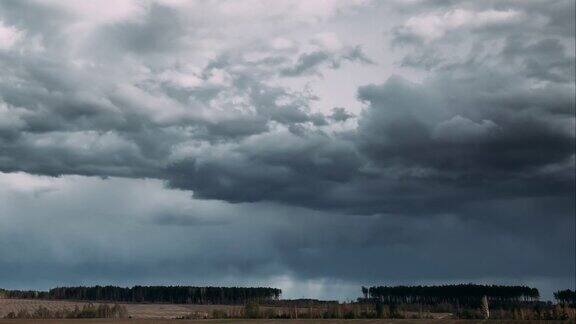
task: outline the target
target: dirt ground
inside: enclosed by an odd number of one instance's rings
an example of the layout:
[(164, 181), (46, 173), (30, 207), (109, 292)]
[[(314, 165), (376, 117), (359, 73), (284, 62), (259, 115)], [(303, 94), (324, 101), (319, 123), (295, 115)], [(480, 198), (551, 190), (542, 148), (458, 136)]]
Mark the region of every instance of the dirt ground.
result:
[(277, 324), (281, 323), (292, 324), (308, 324), (312, 323), (335, 324), (422, 324), (426, 323), (449, 324), (488, 324), (492, 323), (497, 324), (533, 324), (540, 323), (544, 324), (561, 323), (565, 324), (569, 322), (555, 321), (508, 321), (486, 320), (448, 320), (444, 319), (436, 320), (388, 320), (384, 319), (380, 320), (285, 320), (155, 320), (151, 319), (129, 320), (84, 319), (82, 320), (0, 320), (0, 324), (28, 324), (37, 323), (54, 324), (58, 323), (69, 324), (135, 324), (139, 323), (150, 324), (196, 324), (200, 323), (213, 324)]

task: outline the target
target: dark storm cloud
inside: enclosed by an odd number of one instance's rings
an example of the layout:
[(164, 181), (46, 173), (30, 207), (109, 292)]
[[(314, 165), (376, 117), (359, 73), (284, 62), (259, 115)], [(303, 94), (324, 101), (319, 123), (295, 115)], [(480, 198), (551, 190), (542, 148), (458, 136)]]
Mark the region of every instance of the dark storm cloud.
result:
[[(484, 103), (485, 98), (474, 99), (474, 95), (468, 95), (464, 98), (448, 97), (456, 89), (483, 92), (487, 90), (482, 88), (475, 79), (470, 85), (464, 85), (462, 80), (458, 85), (450, 83), (441, 85), (437, 90), (447, 91), (438, 98), (439, 92), (427, 94), (426, 89), (416, 85), (410, 85), (400, 80), (390, 80), (384, 85), (362, 87), (359, 91), (359, 98), (370, 103), (370, 109), (366, 110), (360, 120), (360, 134), (362, 149), (376, 161), (386, 164), (399, 162), (405, 165), (414, 165), (424, 168), (432, 168), (439, 171), (446, 171), (452, 174), (465, 173), (469, 175), (476, 173), (483, 178), (491, 176), (499, 177), (499, 172), (512, 173), (521, 172), (549, 164), (569, 159), (573, 152), (574, 138), (569, 125), (554, 118), (554, 113), (549, 111), (550, 107), (542, 107), (536, 112), (506, 111), (514, 98), (507, 98), (501, 102), (492, 99), (489, 108), (478, 110)], [(547, 100), (554, 106), (555, 97)], [(498, 91), (507, 91), (504, 87)], [(478, 79), (483, 75), (476, 74)], [(518, 109), (529, 109), (527, 106)], [(491, 74), (491, 80), (495, 79)]]
[[(380, 85), (372, 85), (359, 88), (358, 97), (369, 105), (360, 117), (357, 132), (348, 137), (334, 138), (312, 133), (296, 135), (287, 133), (276, 138), (266, 134), (257, 140), (242, 142), (231, 152), (220, 154), (215, 158), (203, 154), (196, 158), (175, 163), (168, 170), (178, 178), (169, 182), (175, 187), (192, 189), (198, 197), (239, 202), (269, 200), (318, 208), (344, 208), (354, 212), (371, 213), (379, 211), (421, 213), (448, 211), (464, 201), (492, 199), (504, 194), (511, 197), (547, 195), (569, 196), (574, 190), (573, 160), (574, 156), (573, 118), (557, 112), (570, 110), (570, 89), (561, 87), (553, 91), (539, 93), (517, 88), (515, 83), (493, 71), (489, 73), (475, 73), (475, 79), (447, 80), (443, 74), (420, 86), (397, 78)], [(293, 143), (288, 151), (277, 142)], [(525, 102), (527, 97), (542, 97), (529, 103)], [(268, 143), (274, 143), (275, 149), (268, 149)], [(491, 187), (491, 192), (485, 192), (484, 187)], [(455, 90), (465, 96), (453, 95)]]
[[(366, 105), (354, 130), (341, 133), (320, 129), (352, 117), (339, 109), (328, 117), (310, 110), (315, 95), (268, 83), (279, 71), (287, 77), (318, 73), (321, 66), (336, 68), (345, 60), (373, 64), (358, 46), (331, 50), (324, 48), (299, 54), (293, 66), (289, 64), (294, 53), (259, 45), (256, 60), (240, 48), (230, 49), (204, 64), (204, 68), (191, 71), (181, 64), (149, 54), (159, 51), (177, 53), (195, 46), (182, 12), (159, 3), (141, 7), (138, 16), (124, 21), (107, 22), (90, 31), (80, 45), (96, 39), (100, 51), (89, 53), (79, 50), (86, 60), (63, 60), (64, 53), (48, 41), (46, 51), (3, 51), (0, 63), (6, 73), (0, 81), (0, 92), (6, 113), (13, 118), (2, 130), (0, 169), (52, 175), (67, 174), (140, 177), (145, 176), (167, 180), (170, 186), (194, 191), (198, 197), (240, 202), (269, 200), (323, 209), (346, 205), (349, 212), (402, 211), (404, 202), (421, 195), (424, 206), (443, 195), (429, 193), (428, 186), (439, 186), (449, 202), (463, 188), (470, 199), (485, 199), (475, 193), (475, 187), (488, 184), (519, 197), (554, 188), (560, 194), (568, 194), (572, 188), (569, 164), (574, 154), (573, 111), (574, 65), (573, 44), (555, 19), (563, 19), (560, 9), (570, 5), (565, 0), (545, 9), (531, 2), (524, 6), (514, 2), (496, 6), (465, 3), (456, 8), (447, 2), (434, 11), (420, 12), (397, 27), (396, 41), (407, 36), (420, 38), (414, 45), (434, 59), (421, 58), (432, 73), (418, 85), (394, 76), (381, 85), (366, 85), (358, 88), (358, 99)], [(44, 35), (30, 17), (40, 6), (25, 15), (9, 4), (2, 20)], [(467, 36), (471, 52), (458, 48), (449, 55), (439, 46)], [(49, 11), (37, 25), (61, 16), (73, 21), (75, 15)], [(542, 28), (531, 38), (524, 30), (534, 30), (534, 24)], [(503, 45), (489, 49), (486, 44), (498, 41)], [(53, 30), (62, 26), (49, 24)]]
[[(307, 133), (300, 135), (285, 132), (270, 136), (262, 136), (243, 142), (231, 151), (227, 150), (227, 144), (213, 147), (194, 158), (179, 161), (169, 166), (168, 171), (171, 186), (179, 188), (194, 188), (195, 195), (203, 198), (222, 199), (234, 202), (267, 200), (288, 201), (298, 204), (316, 202), (335, 184), (349, 182), (360, 165), (361, 161), (350, 144), (345, 142), (334, 142), (327, 134), (317, 133)], [(303, 186), (303, 181), (309, 185)]]
[[(322, 209), (338, 209), (353, 213), (402, 212), (421, 213), (433, 206), (435, 211), (450, 211), (450, 201), (484, 200), (504, 193), (515, 198), (552, 192), (563, 197), (573, 191), (570, 163), (574, 156), (573, 78), (574, 60), (569, 36), (553, 20), (559, 12), (553, 8), (538, 12), (530, 5), (480, 6), (469, 3), (460, 7), (420, 13), (401, 25), (402, 35), (420, 37), (422, 41), (412, 45), (427, 50), (442, 64), (427, 66), (432, 73), (418, 85), (394, 76), (379, 85), (360, 86), (357, 97), (365, 104), (356, 129), (338, 133), (320, 128), (352, 117), (339, 109), (328, 117), (310, 110), (314, 95), (267, 83), (279, 70), (292, 76), (316, 73), (322, 64), (335, 69), (343, 60), (372, 64), (359, 46), (300, 53), (293, 67), (288, 52), (261, 45), (256, 48), (257, 60), (238, 48), (224, 52), (194, 71), (148, 54), (158, 50), (177, 53), (188, 47), (193, 37), (179, 11), (156, 3), (142, 8), (140, 16), (124, 21), (106, 23), (87, 34), (101, 45), (101, 50), (115, 56), (87, 55), (86, 62), (60, 60), (63, 54), (57, 48), (21, 55), (14, 51), (3, 51), (1, 63), (6, 72), (0, 83), (4, 110), (14, 119), (2, 129), (0, 169), (51, 175), (74, 174), (107, 176), (152, 177), (166, 180), (171, 187), (192, 190), (197, 197), (238, 202), (272, 201)], [(473, 51), (455, 50), (449, 58), (438, 44), (465, 35), (475, 36), (467, 40)], [(533, 27), (530, 15), (546, 15), (539, 33), (530, 38), (521, 29)], [(501, 40), (503, 45), (489, 50), (485, 43)], [(114, 59), (123, 63), (122, 71), (113, 71)], [(485, 185), (494, 188), (493, 194), (482, 193)], [(461, 19), (469, 16), (479, 18), (478, 23)], [(488, 33), (485, 28), (498, 28)]]

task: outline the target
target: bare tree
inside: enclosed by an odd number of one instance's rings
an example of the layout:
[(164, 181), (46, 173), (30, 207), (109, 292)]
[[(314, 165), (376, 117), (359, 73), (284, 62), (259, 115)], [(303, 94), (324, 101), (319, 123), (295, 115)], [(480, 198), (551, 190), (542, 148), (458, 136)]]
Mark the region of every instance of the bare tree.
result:
[(485, 319), (488, 319), (490, 315), (488, 301), (488, 299), (486, 295), (484, 295), (481, 300), (481, 309)]

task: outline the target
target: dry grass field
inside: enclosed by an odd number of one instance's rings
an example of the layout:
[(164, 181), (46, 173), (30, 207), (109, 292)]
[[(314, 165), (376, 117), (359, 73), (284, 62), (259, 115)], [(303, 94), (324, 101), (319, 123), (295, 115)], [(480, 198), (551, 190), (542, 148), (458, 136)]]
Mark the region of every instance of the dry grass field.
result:
[[(240, 311), (243, 306), (217, 305), (194, 305), (172, 304), (120, 304), (126, 306), (129, 316), (135, 319), (171, 319), (185, 316), (193, 312), (211, 312), (215, 309), (224, 310), (229, 312)], [(80, 308), (87, 303), (82, 301), (78, 302), (68, 301), (42, 300), (12, 299), (0, 299), (0, 319), (10, 312), (17, 312), (22, 309), (26, 309), (31, 312), (41, 306), (45, 307), (53, 311), (66, 308), (72, 310), (76, 305)], [(97, 306), (100, 303), (92, 303)]]
[(508, 320), (504, 321), (492, 320), (449, 320), (443, 319), (429, 320), (425, 319), (421, 320), (394, 320), (388, 319), (374, 320), (364, 320), (360, 319), (354, 320), (341, 320), (343, 319), (325, 320), (180, 320), (158, 319), (143, 319), (121, 320), (99, 319), (65, 320), (4, 320), (0, 319), (0, 324), (30, 324), (34, 323), (55, 324), (59, 323), (68, 324), (137, 324), (141, 323), (146, 324), (198, 324), (202, 323), (209, 324), (279, 324), (283, 323), (296, 324), (308, 324), (312, 323), (335, 324), (422, 324), (426, 323), (447, 324), (492, 324), (535, 324), (539, 323), (546, 324), (561, 323), (565, 324), (571, 322), (555, 321), (520, 321)]
[[(197, 318), (204, 318), (202, 314), (210, 315), (215, 310), (222, 311), (232, 317), (241, 317), (244, 306), (218, 305), (167, 304), (141, 303), (118, 303), (126, 307), (129, 316), (133, 319), (177, 319), (182, 318), (193, 313), (200, 316)], [(4, 299), (0, 298), (0, 319), (4, 318), (6, 314), (12, 312), (16, 313), (20, 310), (25, 309), (30, 313), (41, 306), (53, 311), (61, 310), (65, 309), (72, 310), (77, 306), (81, 309), (88, 301), (43, 300), (33, 299)], [(260, 306), (260, 310), (265, 313), (269, 308), (278, 314), (285, 313), (290, 313), (289, 308)], [(436, 319), (446, 319), (452, 316), (448, 313), (433, 313), (432, 316)], [(297, 308), (298, 314), (308, 314), (310, 308)], [(315, 311), (320, 313), (326, 310), (325, 308), (315, 308)], [(101, 303), (93, 302), (96, 307)]]
[(502, 321), (464, 320), (456, 320), (448, 319), (448, 314), (433, 314), (439, 318), (418, 320), (366, 319), (349, 320), (335, 319), (318, 320), (306, 319), (282, 320), (245, 320), (241, 319), (229, 320), (187, 320), (175, 319), (194, 312), (199, 313), (203, 312), (210, 313), (216, 309), (231, 313), (240, 311), (243, 306), (215, 305), (193, 305), (171, 304), (120, 304), (126, 306), (130, 319), (69, 319), (45, 320), (31, 319), (27, 320), (19, 319), (12, 320), (8, 319), (2, 319), (6, 314), (23, 309), (31, 311), (42, 306), (54, 311), (65, 308), (72, 309), (77, 306), (81, 308), (86, 302), (61, 301), (49, 300), (6, 299), (0, 299), (0, 324), (61, 323), (71, 324), (80, 323), (101, 324), (99, 323), (131, 324), (142, 323), (146, 324), (199, 323), (207, 323), (216, 324), (223, 323), (246, 324), (251, 323), (270, 324), (290, 322), (290, 324), (318, 323), (333, 324), (347, 323), (370, 324), (406, 324), (439, 323), (453, 324), (498, 323), (508, 324), (519, 323), (568, 323), (560, 321), (516, 321), (512, 320)]

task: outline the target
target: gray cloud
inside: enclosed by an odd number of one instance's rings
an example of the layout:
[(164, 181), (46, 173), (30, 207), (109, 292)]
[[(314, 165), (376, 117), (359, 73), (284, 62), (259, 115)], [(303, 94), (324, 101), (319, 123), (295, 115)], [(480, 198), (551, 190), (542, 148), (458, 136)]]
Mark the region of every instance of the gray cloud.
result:
[(155, 215), (152, 220), (153, 223), (159, 225), (182, 226), (194, 226), (198, 227), (207, 226), (217, 226), (226, 225), (228, 221), (222, 220), (218, 220), (216, 215), (211, 215), (208, 219), (200, 217), (193, 211), (185, 212), (187, 211), (180, 211), (176, 212), (172, 211), (167, 211), (165, 212), (161, 212)]
[(336, 107), (332, 109), (332, 113), (329, 117), (334, 120), (339, 122), (343, 122), (354, 117), (354, 115), (348, 112), (345, 108), (341, 107)]
[(304, 53), (299, 57), (297, 63), (293, 67), (283, 70), (281, 74), (288, 76), (298, 76), (305, 73), (310, 73), (310, 71), (314, 71), (317, 66), (326, 61), (331, 57), (326, 52), (317, 51), (319, 52), (308, 53)]
[(343, 61), (357, 62), (370, 65), (375, 64), (373, 61), (364, 54), (360, 46), (354, 46), (356, 47), (342, 49), (342, 53), (335, 53), (324, 50), (321, 50), (308, 53), (304, 53), (299, 56), (296, 62), (293, 66), (287, 67), (281, 70), (281, 75), (291, 77), (306, 75), (322, 75), (319, 71), (320, 66), (326, 63), (333, 69), (339, 68)]

